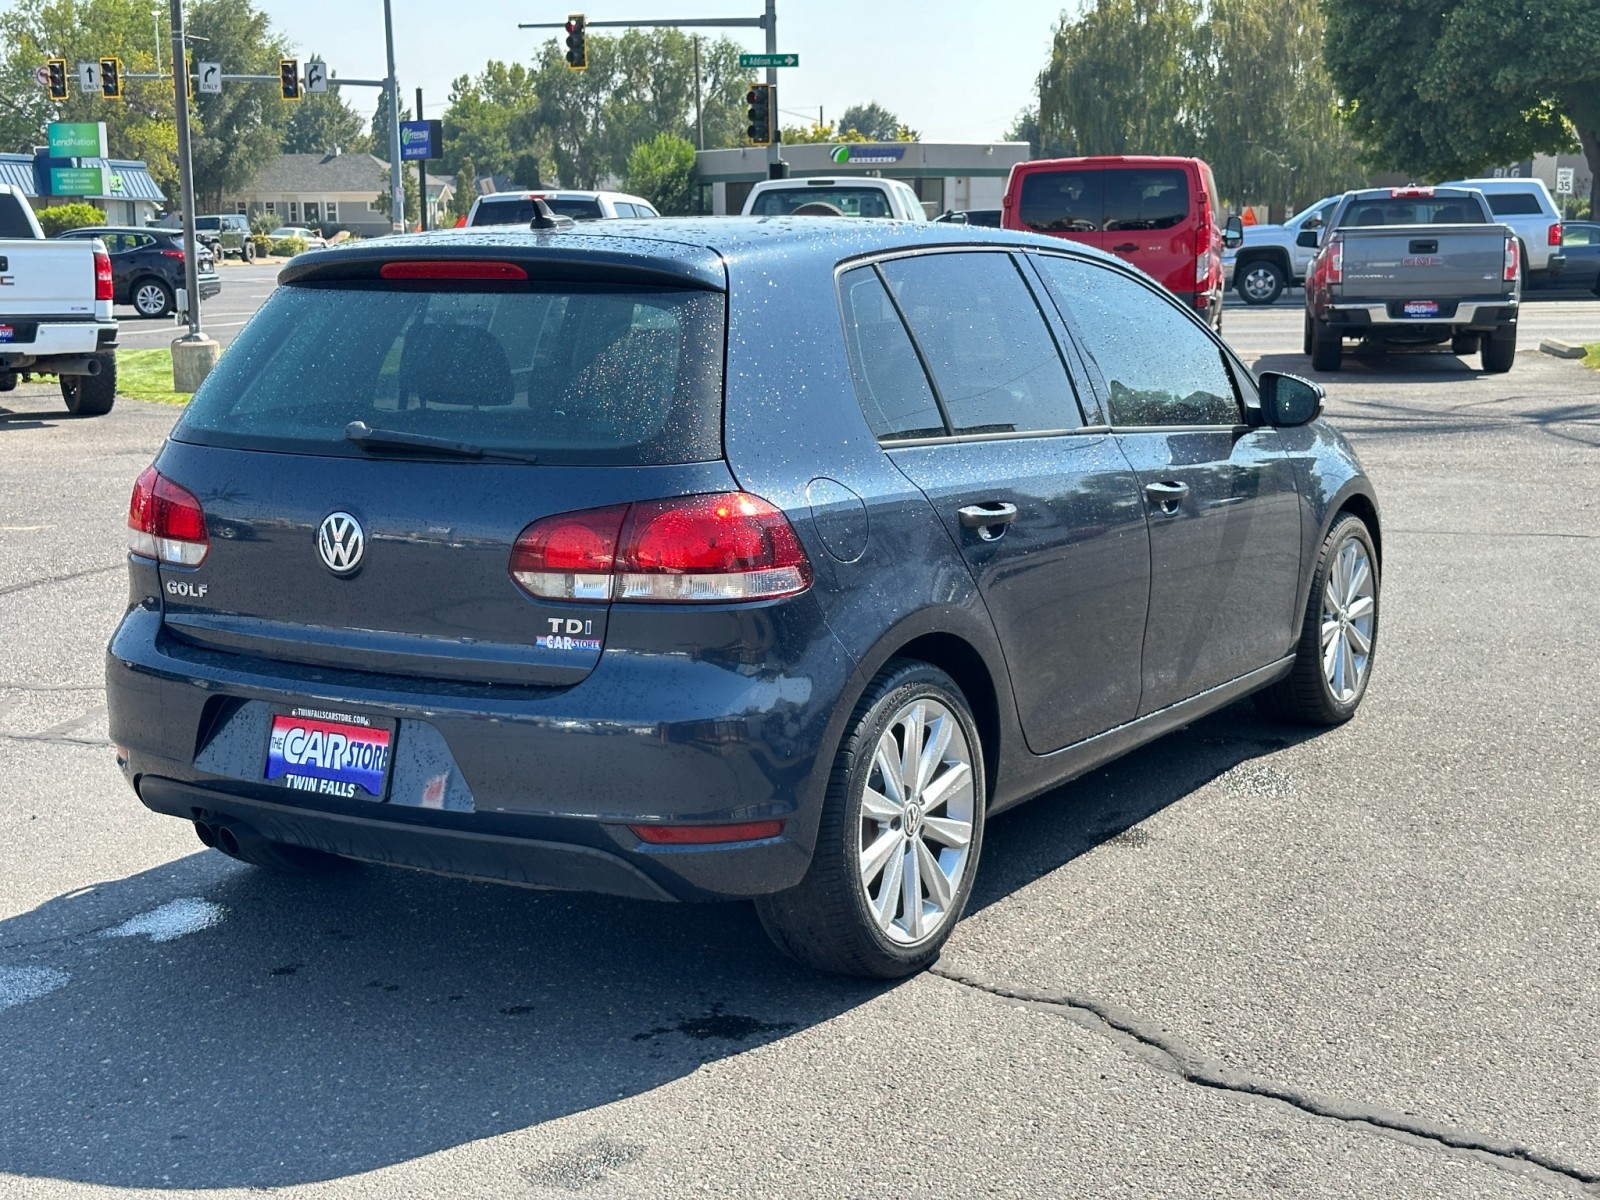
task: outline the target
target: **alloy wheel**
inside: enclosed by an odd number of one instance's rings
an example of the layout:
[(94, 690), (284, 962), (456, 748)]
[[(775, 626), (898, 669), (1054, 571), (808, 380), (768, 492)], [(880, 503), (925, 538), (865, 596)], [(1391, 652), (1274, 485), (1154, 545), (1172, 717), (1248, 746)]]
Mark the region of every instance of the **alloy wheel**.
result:
[(156, 283), (145, 283), (138, 288), (134, 297), (134, 305), (141, 315), (148, 317), (159, 317), (165, 313), (167, 305), (166, 292)]
[(897, 712), (878, 741), (861, 800), (859, 828), (859, 878), (871, 916), (884, 936), (901, 945), (916, 944), (936, 935), (950, 919), (970, 859), (976, 798), (970, 745), (955, 714), (936, 700), (921, 697), (906, 704)]
[(1258, 264), (1247, 269), (1243, 277), (1242, 286), (1246, 298), (1252, 302), (1265, 303), (1275, 298), (1281, 291), (1276, 271), (1268, 265)]
[(1376, 612), (1376, 584), (1367, 550), (1359, 539), (1352, 537), (1344, 540), (1331, 561), (1323, 593), (1321, 631), (1323, 676), (1335, 701), (1347, 704), (1358, 695), (1365, 680), (1371, 656)]

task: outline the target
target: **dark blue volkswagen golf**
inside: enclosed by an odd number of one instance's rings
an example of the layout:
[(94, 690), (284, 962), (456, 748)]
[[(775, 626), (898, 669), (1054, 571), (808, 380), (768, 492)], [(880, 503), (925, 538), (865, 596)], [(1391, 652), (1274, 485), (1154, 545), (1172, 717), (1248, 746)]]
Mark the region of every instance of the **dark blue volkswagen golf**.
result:
[(1380, 541), (1374, 492), (1347, 443), (1320, 419), (1321, 392), (1291, 375), (1254, 375), (1199, 321), (1144, 276), (1107, 257), (1058, 240), (945, 226), (787, 219), (621, 222), (569, 230), (393, 238), (300, 256), (212, 374), (134, 489), (129, 519), (131, 601), (107, 655), (111, 732), (128, 777), (145, 806), (193, 823), (203, 843), (259, 866), (309, 873), (355, 858), (518, 884), (667, 900), (751, 898), (782, 949), (822, 969), (873, 976), (908, 974), (934, 959), (971, 893), (987, 817), (1251, 692), (1284, 718), (1329, 725), (1352, 717), (1368, 684), (1378, 620)]

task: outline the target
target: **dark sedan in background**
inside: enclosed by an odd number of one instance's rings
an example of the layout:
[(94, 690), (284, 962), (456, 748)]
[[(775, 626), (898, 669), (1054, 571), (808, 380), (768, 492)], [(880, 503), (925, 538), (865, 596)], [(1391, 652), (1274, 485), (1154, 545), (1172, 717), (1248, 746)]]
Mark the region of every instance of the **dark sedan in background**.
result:
[(1567, 260), (1559, 281), (1563, 287), (1572, 286), (1587, 287), (1600, 296), (1600, 222), (1568, 222), (1562, 226), (1562, 252)]
[[(183, 237), (179, 231), (133, 226), (96, 226), (79, 228), (56, 235), (64, 239), (100, 239), (106, 246), (112, 266), (114, 303), (132, 305), (141, 317), (162, 318), (176, 311), (177, 292), (185, 286)], [(211, 251), (202, 244), (198, 249), (198, 288), (202, 302), (218, 294), (222, 287)]]

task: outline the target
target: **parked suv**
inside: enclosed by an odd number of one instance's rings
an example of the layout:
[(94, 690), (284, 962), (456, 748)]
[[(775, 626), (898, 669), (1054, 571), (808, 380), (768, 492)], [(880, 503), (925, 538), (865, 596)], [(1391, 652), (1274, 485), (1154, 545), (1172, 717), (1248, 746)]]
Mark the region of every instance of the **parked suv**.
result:
[[(115, 303), (132, 305), (141, 317), (160, 318), (175, 312), (177, 292), (185, 287), (185, 255), (181, 233), (158, 228), (105, 226), (80, 228), (57, 235), (61, 239), (101, 239), (109, 253), (113, 276)], [(202, 301), (218, 295), (222, 288), (211, 251), (202, 244), (197, 247), (197, 284)]]
[(1495, 220), (1509, 226), (1518, 236), (1523, 285), (1528, 288), (1556, 283), (1562, 273), (1566, 261), (1562, 249), (1562, 230), (1560, 213), (1543, 181), (1537, 178), (1502, 177), (1450, 181), (1438, 186), (1475, 189), (1483, 193)]
[(1003, 227), (1072, 240), (1115, 255), (1139, 267), (1220, 330), (1226, 278), (1221, 253), (1242, 240), (1242, 226), (1235, 217), (1224, 228), (1216, 218), (1218, 195), (1211, 168), (1200, 159), (1156, 156), (1104, 156), (1023, 162), (1012, 168), (1003, 200)]
[(1129, 267), (1064, 242), (926, 223), (715, 218), (383, 239), (298, 258), (202, 386), (133, 492), (129, 518), (130, 602), (107, 652), (109, 728), (122, 768), (145, 806), (193, 823), (201, 841), (245, 861), (291, 871), (325, 870), (346, 856), (484, 879), (656, 899), (751, 898), (781, 948), (824, 970), (888, 977), (915, 971), (936, 956), (972, 890), (987, 817), (1252, 692), (1280, 716), (1324, 725), (1352, 717), (1369, 682), (1379, 611), (1379, 524), (1372, 490), (1348, 444), (1322, 420), (1316, 385), (1270, 372), (1257, 378), (1185, 307)]
[(237, 213), (211, 216), (197, 216), (195, 220), (196, 236), (207, 244), (219, 259), (233, 255), (245, 262), (253, 262), (256, 254), (248, 218)]
[(484, 195), (475, 200), (466, 218), (466, 226), (520, 225), (527, 228), (534, 215), (534, 200), (543, 200), (555, 216), (568, 217), (575, 221), (659, 217), (657, 209), (645, 198), (614, 192), (567, 190), (514, 191)]

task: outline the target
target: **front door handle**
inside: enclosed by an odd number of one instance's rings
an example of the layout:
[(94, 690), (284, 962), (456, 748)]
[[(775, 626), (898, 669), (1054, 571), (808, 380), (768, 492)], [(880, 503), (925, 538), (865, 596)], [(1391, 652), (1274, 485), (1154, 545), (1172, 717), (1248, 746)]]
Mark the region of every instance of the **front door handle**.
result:
[(1172, 515), (1179, 511), (1182, 501), (1188, 496), (1190, 489), (1187, 484), (1176, 481), (1162, 481), (1147, 484), (1144, 489), (1146, 497), (1165, 514)]
[(1007, 502), (988, 502), (988, 503), (964, 506), (957, 511), (962, 527), (977, 530), (980, 538), (987, 541), (997, 540), (1005, 532), (1003, 527), (1014, 521), (1018, 514), (1017, 505)]
[(1138, 248), (1137, 244), (1133, 243), (1125, 243), (1113, 247), (1114, 252), (1122, 253), (1127, 252), (1135, 252)]

